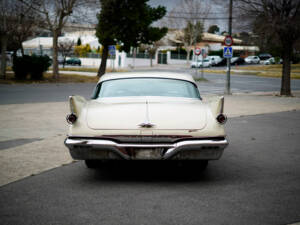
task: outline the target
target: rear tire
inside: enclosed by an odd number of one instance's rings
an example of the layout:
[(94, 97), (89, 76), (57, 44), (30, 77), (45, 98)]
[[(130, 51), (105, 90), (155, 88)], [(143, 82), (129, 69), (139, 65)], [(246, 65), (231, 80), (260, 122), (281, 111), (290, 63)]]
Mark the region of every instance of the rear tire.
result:
[(207, 167), (208, 165), (208, 160), (191, 160), (189, 163), (191, 168), (196, 171), (202, 172), (203, 170), (204, 172)]
[(101, 161), (97, 160), (85, 160), (85, 165), (86, 163), (87, 168), (92, 169), (98, 168), (100, 165)]
[(184, 161), (179, 161), (179, 165), (180, 164), (185, 168), (188, 170), (194, 171), (195, 173), (195, 171), (202, 172), (207, 168), (208, 164), (208, 160), (186, 160)]
[(199, 168), (202, 172), (203, 171), (207, 168), (208, 164), (208, 160), (203, 160), (199, 162)]

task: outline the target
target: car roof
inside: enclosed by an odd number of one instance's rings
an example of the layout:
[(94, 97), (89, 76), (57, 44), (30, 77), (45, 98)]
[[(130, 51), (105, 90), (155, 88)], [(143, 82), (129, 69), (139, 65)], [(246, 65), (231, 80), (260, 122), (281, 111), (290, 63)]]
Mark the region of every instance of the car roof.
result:
[(98, 83), (108, 80), (120, 79), (125, 78), (163, 78), (174, 79), (185, 80), (194, 83), (196, 82), (190, 74), (183, 73), (167, 72), (158, 72), (146, 71), (144, 72), (129, 72), (107, 73), (100, 78)]

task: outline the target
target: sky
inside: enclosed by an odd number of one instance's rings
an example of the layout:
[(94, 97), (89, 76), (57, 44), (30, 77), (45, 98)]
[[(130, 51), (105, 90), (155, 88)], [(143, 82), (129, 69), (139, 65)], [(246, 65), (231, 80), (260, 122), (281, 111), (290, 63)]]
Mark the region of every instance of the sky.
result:
[[(228, 17), (228, 13), (226, 7), (224, 10), (224, 7), (219, 4), (218, 4), (214, 2), (221, 1), (225, 2), (225, 0), (197, 0), (200, 1), (206, 2), (206, 4), (210, 5), (210, 13), (207, 17)], [(156, 7), (160, 5), (166, 7), (167, 11), (168, 12), (169, 12), (181, 3), (182, 0), (151, 0), (147, 3), (153, 7)], [(228, 22), (227, 18), (226, 20), (222, 19), (224, 20), (205, 20), (205, 31), (208, 31), (207, 30), (210, 25), (216, 24), (220, 27), (220, 32), (227, 30), (227, 26)], [(97, 23), (97, 20), (95, 16), (99, 9), (92, 9), (91, 12), (84, 11), (86, 15), (91, 15), (92, 17), (91, 18), (87, 16), (87, 20), (92, 21), (92, 23)], [(156, 23), (154, 23), (155, 26), (160, 25), (160, 22)]]
[[(208, 17), (214, 17), (212, 18), (219, 17), (227, 17), (228, 15), (227, 9), (223, 9), (225, 8), (219, 4), (214, 3), (213, 0), (201, 0), (207, 3), (206, 4), (210, 5), (211, 10), (210, 11), (210, 15), (209, 13)], [(149, 5), (154, 6), (159, 6), (157, 5), (165, 6), (168, 12), (172, 10), (173, 8), (179, 4), (180, 4), (181, 0), (150, 0), (148, 3)], [(210, 25), (217, 24), (220, 28), (220, 32), (228, 30), (227, 29), (227, 24), (228, 24), (227, 20), (221, 19), (223, 20), (205, 20), (205, 31), (207, 30)]]

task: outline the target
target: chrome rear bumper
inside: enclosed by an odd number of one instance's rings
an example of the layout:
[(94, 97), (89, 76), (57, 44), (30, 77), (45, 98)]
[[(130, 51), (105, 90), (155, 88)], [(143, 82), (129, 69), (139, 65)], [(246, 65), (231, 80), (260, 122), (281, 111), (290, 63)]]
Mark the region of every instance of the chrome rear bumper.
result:
[(221, 140), (208, 139), (179, 141), (179, 142), (167, 144), (146, 144), (140, 143), (134, 144), (128, 143), (119, 143), (109, 140), (81, 138), (77, 138), (67, 137), (64, 144), (69, 148), (71, 156), (75, 159), (83, 160), (90, 159), (116, 159), (139, 160), (147, 160), (182, 159), (187, 159), (191, 160), (195, 159), (204, 160), (215, 160), (221, 157), (224, 150), (228, 144), (228, 142), (225, 138)]

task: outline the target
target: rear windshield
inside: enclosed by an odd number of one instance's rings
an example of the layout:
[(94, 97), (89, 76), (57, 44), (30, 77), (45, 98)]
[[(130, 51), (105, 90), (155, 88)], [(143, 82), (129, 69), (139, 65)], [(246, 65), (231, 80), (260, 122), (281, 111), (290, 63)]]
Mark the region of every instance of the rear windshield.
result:
[(105, 81), (99, 84), (95, 94), (94, 99), (98, 98), (111, 97), (118, 97), (141, 96), (157, 96), (176, 97), (195, 98), (200, 99), (200, 95), (196, 85), (192, 83), (187, 81), (174, 79), (156, 78), (128, 78), (126, 79), (121, 79), (111, 80)]

